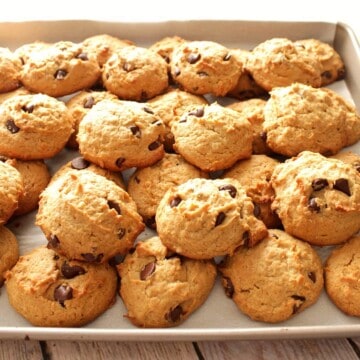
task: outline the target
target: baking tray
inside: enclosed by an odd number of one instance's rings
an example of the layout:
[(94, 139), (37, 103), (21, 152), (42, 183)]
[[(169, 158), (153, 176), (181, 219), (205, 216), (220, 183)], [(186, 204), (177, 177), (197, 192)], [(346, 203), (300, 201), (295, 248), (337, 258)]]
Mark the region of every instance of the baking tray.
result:
[[(12, 309), (8, 302), (5, 287), (0, 290), (0, 338), (52, 340), (56, 339), (71, 340), (163, 341), (186, 340), (190, 341), (209, 340), (297, 338), (320, 337), (347, 337), (360, 335), (360, 323), (358, 318), (346, 316), (331, 303), (324, 290), (316, 304), (283, 323), (273, 325), (253, 321), (239, 311), (231, 300), (226, 297), (218, 279), (216, 284), (205, 304), (180, 326), (167, 329), (145, 329), (135, 328), (124, 316), (126, 310), (119, 296), (114, 306), (89, 325), (79, 328), (53, 328), (33, 327)], [(177, 35), (190, 40), (210, 40), (219, 42), (231, 48), (251, 49), (259, 43), (273, 37), (286, 37), (294, 40), (306, 38), (315, 38), (332, 44), (342, 57), (345, 63), (347, 71), (346, 79), (328, 86), (356, 104), (360, 110), (360, 52), (359, 45), (353, 32), (346, 24), (322, 22), (281, 22), (235, 21), (174, 21), (154, 23), (121, 23), (75, 20), (69, 21), (50, 21), (0, 23), (0, 46), (14, 49), (22, 44), (38, 40), (52, 42), (62, 40), (81, 41), (88, 36), (105, 33), (131, 40), (140, 46), (148, 46), (163, 37)], [(12, 220), (8, 225), (16, 234), (19, 241), (21, 255), (39, 244), (45, 244), (46, 240), (40, 229), (34, 225), (35, 212)], [(75, 154), (66, 150), (47, 163), (53, 172)], [(319, 248), (318, 250), (323, 259), (327, 258), (330, 248)], [(348, 148), (360, 154), (360, 143)], [(146, 238), (151, 235), (150, 231), (145, 231), (140, 238)]]

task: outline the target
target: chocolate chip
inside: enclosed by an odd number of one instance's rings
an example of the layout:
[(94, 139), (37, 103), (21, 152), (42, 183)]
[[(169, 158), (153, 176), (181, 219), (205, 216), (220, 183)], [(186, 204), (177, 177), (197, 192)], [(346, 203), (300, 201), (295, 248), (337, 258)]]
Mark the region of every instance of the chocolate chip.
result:
[(331, 72), (327, 70), (328, 71), (324, 71), (322, 74), (321, 72), (321, 77), (329, 80), (333, 77), (332, 76)]
[(177, 66), (174, 70), (174, 74), (175, 76), (179, 76), (181, 73), (181, 71)]
[(197, 74), (199, 77), (208, 77), (209, 76), (208, 73), (207, 73), (203, 71), (198, 71)]
[(215, 223), (215, 227), (216, 227), (222, 224), (226, 216), (224, 212), (221, 212), (217, 215)]
[(28, 105), (24, 105), (22, 108), (23, 111), (28, 113), (32, 113), (35, 107), (35, 105), (31, 104), (26, 104)]
[(298, 300), (303, 302), (307, 299), (303, 296), (299, 295), (292, 295), (291, 298), (295, 299), (293, 300)]
[(149, 144), (148, 148), (151, 152), (152, 151), (160, 147), (162, 144), (161, 142), (157, 140), (158, 141), (155, 141), (150, 144)]
[(6, 162), (8, 159), (6, 156), (0, 155), (0, 161), (2, 162)]
[(13, 119), (8, 119), (6, 122), (6, 127), (8, 130), (9, 131), (13, 134), (14, 134), (20, 131), (20, 129), (15, 123)]
[(76, 157), (78, 158), (74, 158), (71, 162), (71, 166), (73, 169), (80, 170), (84, 169), (90, 166), (90, 162), (85, 159), (82, 157)]
[(55, 260), (55, 261), (59, 260), (60, 256), (59, 258), (59, 255), (55, 254), (57, 255), (54, 255), (53, 260)]
[(48, 240), (48, 247), (51, 248), (57, 248), (59, 246), (60, 242), (57, 236), (53, 234), (51, 234)]
[(313, 198), (313, 197), (309, 199), (308, 203), (308, 207), (311, 211), (316, 212), (320, 212), (320, 207), (317, 203), (316, 198)]
[(312, 187), (314, 191), (319, 191), (328, 186), (328, 182), (327, 179), (323, 178), (317, 178), (312, 181)]
[(152, 217), (149, 217), (145, 219), (144, 219), (146, 226), (148, 226), (150, 228), (155, 229), (156, 227), (156, 225), (155, 216), (150, 216)]
[(134, 126), (130, 126), (130, 129), (133, 135), (138, 138), (141, 138), (141, 131), (139, 127), (135, 125)]
[(150, 277), (155, 270), (156, 266), (155, 262), (152, 262), (147, 264), (141, 269), (140, 274), (140, 279), (143, 281)]
[(223, 61), (229, 61), (230, 60), (232, 55), (229, 53), (228, 53), (223, 57)]
[(179, 196), (177, 196), (170, 201), (170, 206), (171, 208), (176, 207), (179, 205), (182, 200)]
[(125, 62), (123, 66), (123, 70), (127, 72), (129, 72), (135, 69), (134, 68), (134, 67), (131, 63)]
[(134, 180), (138, 185), (140, 183), (140, 179), (136, 176), (135, 175)]
[(179, 123), (186, 123), (187, 121), (187, 116), (182, 117), (179, 121)]
[(116, 255), (110, 259), (109, 260), (109, 265), (114, 267), (122, 263), (125, 257), (125, 256), (121, 254), (118, 254)]
[(223, 277), (223, 281), (222, 283), (225, 291), (225, 295), (230, 298), (232, 298), (234, 293), (234, 287), (232, 281), (227, 277)]
[(123, 238), (126, 233), (126, 229), (124, 228), (120, 228), (118, 232), (118, 238), (121, 239)]
[(360, 163), (354, 163), (353, 165), (357, 172), (360, 172)]
[(267, 133), (265, 132), (261, 132), (260, 134), (260, 138), (264, 141), (268, 140), (267, 139)]
[(73, 298), (73, 292), (72, 288), (68, 285), (61, 285), (54, 289), (54, 299), (59, 302), (61, 306), (65, 307), (64, 304), (65, 300), (69, 300)]
[(316, 273), (314, 272), (309, 272), (308, 275), (309, 279), (314, 283), (316, 283)]
[(151, 108), (147, 107), (144, 107), (143, 109), (146, 113), (153, 114), (154, 114), (154, 112)]
[(232, 198), (236, 198), (235, 197), (237, 193), (237, 189), (232, 185), (228, 184), (224, 185), (221, 185), (219, 188), (220, 191), (228, 191), (228, 192)]
[(170, 62), (170, 58), (168, 56), (164, 55), (162, 55), (163, 58), (168, 65)]
[(92, 263), (100, 263), (103, 257), (103, 254), (93, 255), (95, 254), (89, 253), (82, 253), (81, 255), (84, 260), (84, 261)]
[(93, 107), (95, 103), (95, 100), (93, 96), (88, 96), (84, 101), (83, 106), (84, 108), (88, 108), (89, 109)]
[(107, 201), (108, 206), (110, 209), (114, 209), (120, 216), (121, 214), (121, 209), (119, 204), (114, 201), (110, 200)]
[(87, 53), (81, 53), (79, 54), (75, 57), (81, 60), (85, 61), (89, 60), (88, 57)]
[(157, 119), (153, 121), (152, 120), (151, 124), (156, 126), (160, 126), (164, 123), (159, 119)]
[(335, 181), (333, 187), (335, 189), (342, 192), (347, 195), (350, 196), (351, 196), (351, 194), (348, 180), (344, 178), (340, 178), (336, 180)]
[(75, 277), (86, 273), (85, 269), (83, 267), (76, 265), (72, 266), (70, 265), (66, 262), (65, 261), (61, 267), (61, 272), (64, 277), (68, 279), (71, 279)]
[(187, 60), (190, 64), (194, 64), (200, 60), (201, 56), (200, 54), (196, 54), (192, 53), (188, 56)]
[(341, 80), (345, 78), (346, 72), (344, 67), (340, 69), (338, 69), (337, 74), (337, 80)]
[(198, 108), (189, 112), (188, 115), (192, 115), (198, 117), (202, 117), (204, 114), (204, 109), (205, 108), (202, 107)]
[(125, 159), (126, 158), (120, 157), (116, 160), (116, 161), (115, 163), (117, 167), (121, 168), (123, 163), (124, 163)]
[(54, 75), (54, 78), (58, 80), (63, 80), (67, 75), (67, 71), (63, 69), (60, 69), (56, 71)]
[(181, 306), (179, 305), (169, 311), (165, 316), (165, 319), (170, 322), (175, 323), (179, 321), (182, 314), (183, 314), (183, 310)]
[(249, 231), (245, 231), (242, 236), (243, 241), (243, 245), (248, 248), (250, 247), (250, 235)]
[(254, 209), (253, 213), (256, 218), (259, 218), (261, 214), (261, 210), (260, 205), (254, 202), (253, 205), (254, 205)]
[(297, 295), (293, 295), (291, 296), (294, 300), (298, 300), (302, 302), (301, 304), (295, 304), (293, 305), (293, 309), (292, 314), (296, 314), (299, 310), (301, 308), (302, 304), (306, 299), (304, 296)]

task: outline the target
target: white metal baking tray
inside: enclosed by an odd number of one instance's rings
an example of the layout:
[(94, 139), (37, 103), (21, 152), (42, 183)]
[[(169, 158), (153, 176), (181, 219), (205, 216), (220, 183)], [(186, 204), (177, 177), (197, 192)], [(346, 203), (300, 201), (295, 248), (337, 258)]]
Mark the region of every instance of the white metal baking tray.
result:
[[(145, 329), (135, 328), (124, 316), (126, 310), (119, 296), (114, 306), (92, 323), (82, 328), (51, 328), (33, 327), (10, 307), (4, 286), (0, 293), (0, 338), (34, 339), (103, 340), (139, 341), (210, 340), (324, 337), (360, 336), (360, 322), (358, 318), (346, 316), (331, 303), (324, 291), (316, 304), (283, 323), (272, 325), (253, 321), (239, 311), (231, 300), (226, 297), (218, 280), (206, 303), (185, 322), (176, 328), (162, 329)], [(353, 102), (360, 110), (360, 52), (359, 45), (352, 31), (347, 25), (340, 23), (310, 22), (206, 21), (202, 21), (177, 21), (154, 23), (118, 23), (87, 21), (69, 21), (4, 23), (0, 23), (0, 46), (14, 49), (23, 44), (37, 40), (50, 41), (66, 40), (81, 41), (88, 36), (105, 33), (131, 40), (141, 46), (147, 46), (166, 36), (178, 35), (191, 40), (213, 40), (232, 48), (238, 47), (248, 49), (271, 37), (287, 37), (293, 40), (307, 38), (315, 38), (333, 44), (344, 60), (347, 71), (346, 79), (329, 86)], [(26, 216), (17, 218), (8, 225), (18, 236), (21, 254), (36, 246), (47, 242), (40, 229), (34, 226), (35, 213)], [(63, 150), (55, 159), (48, 162), (53, 171), (75, 154)], [(329, 252), (328, 248), (318, 249), (324, 260)], [(360, 143), (350, 148), (360, 154)], [(150, 233), (146, 231), (141, 237), (149, 237)]]

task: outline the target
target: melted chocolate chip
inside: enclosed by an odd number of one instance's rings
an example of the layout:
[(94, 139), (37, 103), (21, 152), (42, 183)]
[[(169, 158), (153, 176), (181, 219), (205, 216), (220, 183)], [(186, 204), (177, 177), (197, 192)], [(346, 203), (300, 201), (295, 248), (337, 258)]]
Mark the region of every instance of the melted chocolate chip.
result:
[(165, 319), (170, 322), (175, 323), (179, 321), (181, 317), (182, 313), (183, 315), (183, 310), (181, 306), (179, 305), (169, 311), (165, 316)]
[(186, 123), (187, 121), (187, 117), (186, 116), (182, 117), (179, 121), (179, 123)]
[(171, 208), (176, 207), (179, 205), (182, 200), (178, 195), (177, 197), (173, 198), (170, 202), (170, 206)]
[(146, 113), (153, 114), (154, 114), (154, 112), (151, 108), (147, 107), (144, 107), (143, 109)]
[(133, 135), (138, 138), (141, 138), (141, 131), (139, 127), (135, 125), (134, 126), (130, 126), (130, 129)]
[(26, 104), (28, 105), (24, 105), (22, 108), (23, 111), (28, 113), (32, 113), (35, 107), (35, 105), (31, 104)]
[(188, 115), (192, 115), (198, 117), (202, 117), (204, 114), (204, 109), (205, 108), (202, 107), (198, 108), (189, 112)]
[(121, 168), (123, 163), (124, 163), (125, 159), (126, 158), (120, 157), (116, 160), (116, 161), (115, 163), (117, 167)]
[(81, 53), (77, 55), (76, 58), (81, 59), (79, 60), (85, 61), (89, 60), (88, 57), (87, 53)]
[(81, 255), (84, 260), (84, 261), (92, 263), (100, 263), (103, 257), (103, 254), (93, 255), (95, 254), (89, 253), (82, 253)]
[(93, 96), (89, 96), (84, 100), (83, 107), (89, 109), (93, 107), (95, 103), (95, 100)]
[(59, 259), (60, 258), (59, 255), (55, 254), (57, 255), (54, 255), (53, 260), (55, 260), (55, 261)]
[(327, 70), (325, 71), (322, 73), (321, 72), (321, 77), (329, 80), (332, 78), (332, 75), (330, 71)]
[(140, 179), (136, 176), (135, 175), (134, 179), (137, 184), (141, 183), (140, 182)]
[(58, 80), (63, 80), (67, 75), (67, 71), (63, 69), (60, 69), (56, 71), (54, 75), (54, 78)]
[(125, 62), (123, 66), (123, 70), (127, 72), (129, 72), (133, 70), (134, 70), (134, 68), (132, 64), (127, 62)]
[(311, 211), (316, 212), (320, 212), (320, 207), (317, 203), (316, 198), (310, 198), (308, 202), (308, 207)]
[(6, 122), (6, 126), (7, 130), (13, 134), (14, 134), (20, 131), (20, 129), (15, 123), (13, 119), (8, 119)]
[(223, 282), (222, 282), (225, 292), (225, 293), (227, 297), (232, 298), (234, 293), (234, 287), (232, 281), (227, 277), (223, 277)]
[(223, 57), (223, 61), (229, 61), (230, 60), (232, 55), (229, 53), (228, 53)]
[(220, 191), (227, 191), (233, 199), (234, 198), (235, 198), (237, 193), (237, 189), (232, 185), (228, 184), (224, 185), (221, 185), (219, 188)]
[(150, 277), (155, 270), (156, 266), (155, 262), (152, 262), (147, 264), (141, 269), (140, 274), (140, 279), (143, 281)]
[(68, 285), (61, 285), (54, 289), (54, 299), (59, 302), (61, 306), (65, 307), (64, 302), (73, 298), (73, 293), (72, 288)]
[(60, 242), (57, 236), (53, 234), (51, 234), (48, 240), (48, 247), (51, 248), (57, 248), (59, 246)]
[(125, 256), (121, 254), (118, 254), (116, 255), (110, 259), (109, 260), (109, 265), (114, 267), (122, 263), (125, 257)]
[(188, 56), (187, 61), (189, 62), (187, 63), (194, 64), (200, 60), (201, 56), (198, 52), (198, 54), (192, 53)]
[(314, 283), (316, 283), (316, 273), (314, 272), (309, 272), (308, 275), (309, 279)]
[(119, 205), (119, 204), (114, 201), (110, 200), (107, 201), (108, 206), (110, 209), (114, 209), (120, 216), (121, 214), (121, 209)]
[(121, 239), (125, 236), (126, 232), (126, 229), (124, 228), (120, 228), (118, 232), (118, 238)]
[(353, 164), (353, 165), (357, 172), (360, 172), (360, 163), (357, 163)]
[(303, 302), (307, 299), (303, 296), (299, 295), (292, 295), (291, 298), (295, 299), (293, 300), (298, 300)]
[(149, 143), (148, 149), (151, 151), (155, 150), (161, 146), (162, 145), (160, 141), (156, 141), (152, 142), (150, 145)]
[(243, 241), (243, 245), (248, 248), (250, 247), (250, 235), (249, 231), (245, 231), (242, 236)]
[(298, 312), (301, 307), (303, 302), (305, 302), (306, 298), (303, 296), (297, 295), (293, 295), (291, 296), (294, 300), (298, 300), (302, 302), (301, 304), (295, 304), (293, 305), (293, 309), (292, 313), (295, 314)]
[(215, 223), (215, 227), (216, 227), (222, 224), (226, 216), (224, 212), (221, 212), (217, 215)]
[(86, 160), (82, 157), (76, 157), (78, 158), (74, 158), (71, 162), (71, 166), (73, 169), (80, 170), (84, 169), (90, 166), (90, 162)]
[(312, 187), (314, 191), (319, 191), (328, 186), (328, 182), (327, 179), (323, 178), (317, 178), (312, 181)]
[(344, 178), (340, 178), (340, 179), (335, 180), (333, 187), (335, 189), (342, 192), (347, 195), (350, 196), (351, 196), (351, 194), (348, 180)]
[(342, 69), (338, 69), (337, 74), (337, 80), (341, 80), (345, 78), (345, 74), (346, 74), (345, 68), (340, 68)]
[(83, 267), (76, 265), (72, 266), (70, 265), (66, 262), (65, 261), (61, 267), (61, 272), (64, 277), (68, 279), (71, 279), (75, 277), (86, 273), (85, 269)]

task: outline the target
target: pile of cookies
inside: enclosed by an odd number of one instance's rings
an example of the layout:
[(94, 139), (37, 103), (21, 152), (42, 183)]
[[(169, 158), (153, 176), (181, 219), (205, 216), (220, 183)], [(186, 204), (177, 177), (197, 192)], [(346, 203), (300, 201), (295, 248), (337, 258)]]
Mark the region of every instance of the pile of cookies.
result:
[[(0, 281), (5, 281), (10, 304), (34, 326), (81, 326), (94, 320), (114, 303), (118, 292), (127, 309), (127, 318), (138, 327), (169, 327), (179, 325), (206, 301), (219, 273), (225, 294), (235, 302), (240, 311), (254, 320), (273, 323), (285, 321), (315, 303), (324, 287), (335, 304), (346, 313), (359, 317), (357, 281), (360, 220), (360, 155), (339, 151), (360, 140), (360, 118), (354, 106), (326, 86), (345, 77), (345, 68), (341, 57), (331, 46), (315, 39), (294, 41), (284, 38), (274, 38), (261, 43), (252, 50), (230, 49), (221, 44), (205, 40), (190, 41), (177, 36), (163, 38), (148, 48), (139, 47), (131, 41), (104, 34), (92, 36), (79, 43), (64, 41), (50, 44), (40, 41), (24, 45), (14, 51), (0, 48), (0, 225)], [(12, 218), (36, 210), (36, 222), (49, 242), (19, 257), (17, 239), (4, 225)], [(75, 157), (50, 176), (46, 161), (56, 158), (66, 148), (71, 149)], [(341, 245), (330, 255), (324, 267), (314, 246)], [(142, 241), (137, 239), (146, 227), (157, 231), (156, 235)]]

